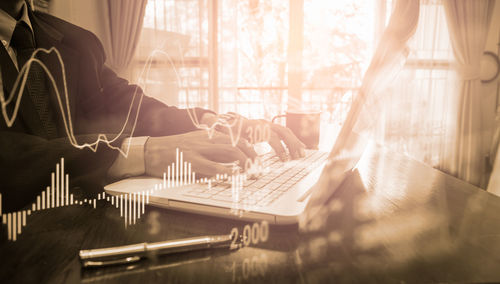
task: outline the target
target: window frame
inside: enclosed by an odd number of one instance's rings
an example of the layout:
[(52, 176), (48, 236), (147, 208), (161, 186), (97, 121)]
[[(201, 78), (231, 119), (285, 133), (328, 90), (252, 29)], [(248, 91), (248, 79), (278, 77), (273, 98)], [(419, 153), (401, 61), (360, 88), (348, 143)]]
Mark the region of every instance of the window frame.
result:
[[(281, 86), (241, 86), (237, 84), (234, 86), (222, 86), (219, 77), (219, 24), (220, 18), (219, 11), (221, 8), (222, 1), (218, 0), (198, 0), (199, 12), (198, 16), (200, 24), (207, 19), (208, 23), (208, 34), (204, 33), (200, 27), (199, 31), (200, 43), (202, 37), (208, 36), (207, 56), (203, 56), (201, 49), (199, 56), (185, 57), (182, 61), (174, 58), (172, 61), (175, 68), (198, 68), (202, 69), (206, 68), (208, 76), (207, 86), (200, 77), (200, 84), (199, 89), (208, 91), (208, 107), (218, 113), (222, 106), (225, 102), (221, 101), (220, 91), (230, 89), (237, 90), (238, 94), (242, 91), (251, 90), (275, 91), (282, 95), (287, 92), (289, 97), (301, 101), (305, 92), (336, 90), (337, 93), (344, 93), (348, 92), (357, 93), (358, 87), (349, 89), (325, 87), (321, 88), (303, 87), (303, 81), (302, 60), (304, 45), (304, 0), (289, 0), (289, 41), (286, 62), (288, 69), (287, 75), (288, 83), (285, 83)], [(386, 16), (387, 4), (388, 0), (376, 0), (376, 6), (377, 10), (374, 39), (376, 43), (380, 37), (385, 27)], [(146, 62), (146, 58), (134, 58), (133, 64), (143, 66)], [(152, 60), (152, 67), (161, 66), (161, 61)], [(179, 86), (179, 90), (185, 89), (189, 89), (189, 87)], [(333, 111), (335, 107), (331, 106), (329, 111)], [(200, 46), (200, 48), (205, 48), (205, 46)], [(236, 97), (234, 101), (239, 101)]]

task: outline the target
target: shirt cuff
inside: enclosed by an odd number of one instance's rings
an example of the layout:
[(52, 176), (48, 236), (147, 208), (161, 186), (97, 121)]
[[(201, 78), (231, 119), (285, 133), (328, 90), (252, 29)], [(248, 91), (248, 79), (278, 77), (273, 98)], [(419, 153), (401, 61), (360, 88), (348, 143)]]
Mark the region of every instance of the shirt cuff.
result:
[(145, 173), (145, 169), (144, 148), (149, 136), (144, 136), (140, 137), (133, 137), (127, 138), (122, 142), (121, 149), (124, 154), (129, 153), (125, 156), (120, 153), (115, 161), (108, 171), (108, 177), (112, 179), (122, 179), (130, 177), (144, 175)]

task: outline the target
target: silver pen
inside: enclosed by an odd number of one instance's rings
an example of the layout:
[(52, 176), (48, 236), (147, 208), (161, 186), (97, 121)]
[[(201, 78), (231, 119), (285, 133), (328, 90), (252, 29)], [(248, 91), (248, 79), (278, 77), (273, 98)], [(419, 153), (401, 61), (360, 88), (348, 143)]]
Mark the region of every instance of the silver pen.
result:
[(150, 256), (190, 251), (213, 248), (237, 248), (231, 245), (233, 242), (232, 235), (214, 235), (165, 241), (152, 243), (143, 243), (121, 246), (87, 250), (80, 250), (79, 255), (81, 261), (84, 267), (98, 267), (110, 265), (133, 263)]

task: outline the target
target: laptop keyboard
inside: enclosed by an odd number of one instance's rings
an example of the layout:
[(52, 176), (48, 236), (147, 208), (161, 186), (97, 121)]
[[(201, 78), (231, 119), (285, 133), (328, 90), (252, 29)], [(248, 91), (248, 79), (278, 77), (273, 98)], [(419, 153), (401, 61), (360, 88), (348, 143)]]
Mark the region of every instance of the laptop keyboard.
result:
[(233, 203), (237, 203), (243, 205), (253, 206), (257, 205), (262, 206), (266, 206), (275, 201), (289, 190), (309, 173), (318, 167), (326, 160), (328, 153), (315, 150), (306, 150), (306, 156), (303, 158), (286, 162), (281, 162), (277, 156), (272, 152), (261, 156), (261, 159), (264, 171), (258, 178), (243, 180), (240, 187), (235, 187), (233, 183), (229, 180), (221, 181), (211, 181), (210, 184), (205, 184), (188, 190), (184, 195), (194, 197), (214, 200), (222, 202)]

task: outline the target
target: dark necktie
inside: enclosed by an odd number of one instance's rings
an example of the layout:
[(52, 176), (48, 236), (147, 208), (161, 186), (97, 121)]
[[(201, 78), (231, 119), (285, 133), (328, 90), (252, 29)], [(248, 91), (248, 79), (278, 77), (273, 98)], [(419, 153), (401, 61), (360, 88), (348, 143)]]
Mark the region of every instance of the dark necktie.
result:
[[(50, 106), (49, 91), (46, 84), (44, 71), (38, 63), (33, 62), (30, 68), (26, 86), (29, 96), (33, 102), (40, 118), (41, 123), (44, 129), (39, 132), (40, 133), (33, 133), (50, 139), (57, 137), (56, 125), (52, 113)], [(31, 30), (25, 22), (18, 22), (13, 33), (11, 40), (11, 46), (15, 49), (17, 53), (18, 69), (21, 70), (24, 65), (29, 59), (35, 50), (35, 44)], [(22, 93), (26, 94), (26, 90)]]

